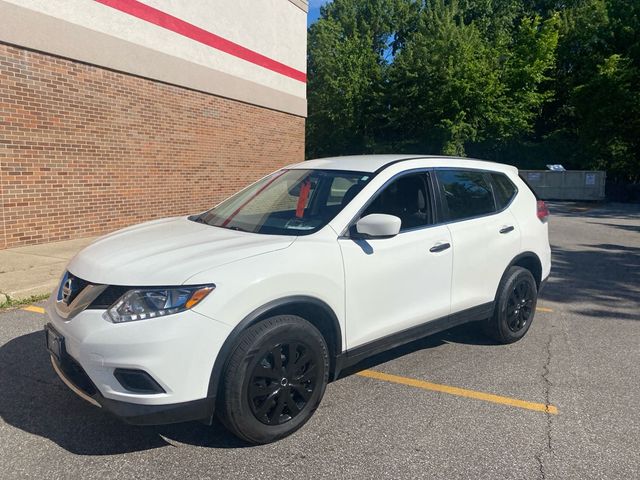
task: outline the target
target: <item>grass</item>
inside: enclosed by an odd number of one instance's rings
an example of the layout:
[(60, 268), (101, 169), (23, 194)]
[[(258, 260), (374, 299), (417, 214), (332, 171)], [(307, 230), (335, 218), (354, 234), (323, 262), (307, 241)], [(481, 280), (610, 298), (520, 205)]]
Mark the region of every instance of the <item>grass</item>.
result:
[(37, 295), (33, 295), (28, 297), (16, 299), (6, 295), (6, 300), (2, 303), (0, 303), (0, 309), (6, 309), (18, 307), (35, 303), (40, 301), (45, 300), (51, 295), (49, 294), (41, 294)]

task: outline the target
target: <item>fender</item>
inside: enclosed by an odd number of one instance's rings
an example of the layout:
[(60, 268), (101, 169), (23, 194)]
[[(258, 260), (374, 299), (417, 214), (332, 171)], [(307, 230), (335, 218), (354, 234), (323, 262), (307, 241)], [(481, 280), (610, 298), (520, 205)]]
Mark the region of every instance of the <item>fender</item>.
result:
[[(499, 284), (504, 276), (510, 268), (517, 265), (529, 269), (534, 277), (535, 280), (538, 287), (538, 292), (540, 291), (547, 279), (541, 279), (542, 271), (542, 264), (539, 257), (536, 253), (530, 251), (526, 251), (519, 254), (515, 257), (512, 260), (505, 269), (501, 278)], [(499, 292), (496, 292), (496, 299)]]
[[(523, 252), (515, 256), (507, 266), (504, 271), (503, 276), (509, 269), (515, 265), (519, 265), (526, 268), (531, 267), (529, 269), (533, 275), (533, 277), (538, 285), (538, 291), (543, 280), (542, 275), (542, 263), (540, 259), (536, 253), (527, 251), (528, 252)], [(531, 265), (527, 265), (528, 260), (529, 261), (535, 262)]]
[(208, 390), (208, 398), (213, 400), (212, 411), (219, 388), (219, 381), (236, 342), (242, 332), (270, 314), (276, 314), (290, 306), (305, 306), (320, 310), (330, 319), (335, 338), (327, 339), (330, 355), (330, 379), (335, 366), (335, 359), (342, 351), (342, 331), (336, 314), (328, 304), (318, 298), (301, 295), (295, 295), (271, 301), (255, 310), (245, 317), (231, 332), (226, 339), (215, 360), (210, 379)]

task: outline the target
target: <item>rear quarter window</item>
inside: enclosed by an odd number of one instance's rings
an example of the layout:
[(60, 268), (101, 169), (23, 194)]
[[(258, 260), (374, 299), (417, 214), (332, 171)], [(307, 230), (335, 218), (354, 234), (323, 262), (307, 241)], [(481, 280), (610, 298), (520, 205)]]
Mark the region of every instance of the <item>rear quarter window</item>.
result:
[(490, 174), (494, 191), (497, 208), (500, 210), (509, 205), (517, 193), (517, 188), (507, 176), (501, 173), (494, 173), (496, 172)]

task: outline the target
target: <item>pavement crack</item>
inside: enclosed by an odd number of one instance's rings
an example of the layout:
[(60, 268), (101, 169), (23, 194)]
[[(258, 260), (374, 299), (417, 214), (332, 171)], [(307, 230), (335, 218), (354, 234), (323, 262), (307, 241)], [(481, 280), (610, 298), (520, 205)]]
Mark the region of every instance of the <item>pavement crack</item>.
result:
[[(552, 359), (551, 347), (552, 339), (552, 335), (549, 334), (546, 344), (546, 352), (547, 354), (545, 363), (543, 367), (543, 372), (542, 377), (544, 382), (545, 396), (545, 401), (546, 405), (550, 405), (550, 391), (552, 384), (549, 378), (550, 372), (550, 367)], [(547, 449), (550, 453), (552, 450), (552, 440), (551, 436), (552, 416), (547, 412), (546, 417), (547, 424), (546, 427)]]
[(544, 464), (542, 458), (542, 454), (537, 454), (536, 453), (535, 458), (538, 463), (539, 470), (541, 479), (544, 480), (546, 479), (546, 474), (544, 468)]
[[(553, 450), (551, 433), (552, 425), (552, 415), (547, 412), (545, 416), (545, 434), (543, 450), (536, 454), (535, 458), (538, 464), (541, 479), (544, 480), (546, 476), (544, 461), (545, 454), (552, 454)], [(550, 372), (550, 367), (552, 360), (551, 346), (552, 340), (552, 336), (550, 333), (545, 344), (546, 358), (542, 370), (542, 376), (544, 389), (545, 403), (546, 405), (550, 405), (550, 391), (552, 384), (549, 378)]]

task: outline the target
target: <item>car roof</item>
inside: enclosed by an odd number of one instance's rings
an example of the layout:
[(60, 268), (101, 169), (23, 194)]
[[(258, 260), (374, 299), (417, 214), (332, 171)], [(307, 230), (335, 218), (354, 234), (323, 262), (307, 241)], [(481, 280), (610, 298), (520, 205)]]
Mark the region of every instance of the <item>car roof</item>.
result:
[(471, 168), (509, 172), (517, 172), (516, 168), (510, 165), (467, 158), (437, 155), (398, 155), (387, 154), (383, 155), (361, 155), (333, 157), (309, 160), (288, 166), (289, 169), (315, 169), (366, 172), (376, 172), (391, 164), (411, 160), (423, 160), (424, 167), (433, 167)]

